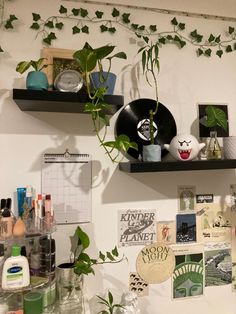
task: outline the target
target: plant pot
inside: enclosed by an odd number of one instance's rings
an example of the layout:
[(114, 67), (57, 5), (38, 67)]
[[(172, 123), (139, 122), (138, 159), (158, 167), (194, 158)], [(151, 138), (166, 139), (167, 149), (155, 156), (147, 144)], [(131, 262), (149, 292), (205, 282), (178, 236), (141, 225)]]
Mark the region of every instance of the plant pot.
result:
[(60, 264), (56, 267), (57, 289), (58, 298), (59, 302), (60, 309), (62, 313), (66, 310), (78, 310), (79, 313), (83, 313), (83, 296), (82, 292), (83, 286), (83, 276), (79, 276), (74, 273), (73, 263), (64, 263)]
[(223, 138), (223, 142), (224, 158), (227, 159), (236, 159), (236, 136), (228, 136), (230, 137), (225, 137)]
[(45, 73), (40, 71), (32, 71), (28, 73), (26, 80), (26, 88), (32, 90), (47, 90), (49, 86), (47, 77)]
[(114, 73), (108, 72), (104, 72), (104, 70), (101, 74), (101, 72), (94, 72), (90, 74), (92, 86), (95, 88), (105, 87), (107, 90), (106, 94), (113, 94), (114, 92), (115, 85), (116, 81), (116, 76)]
[(161, 146), (156, 144), (149, 144), (151, 145), (147, 145), (143, 146), (143, 150), (142, 155), (143, 153), (142, 157), (144, 162), (147, 161), (151, 161), (156, 162), (161, 161)]

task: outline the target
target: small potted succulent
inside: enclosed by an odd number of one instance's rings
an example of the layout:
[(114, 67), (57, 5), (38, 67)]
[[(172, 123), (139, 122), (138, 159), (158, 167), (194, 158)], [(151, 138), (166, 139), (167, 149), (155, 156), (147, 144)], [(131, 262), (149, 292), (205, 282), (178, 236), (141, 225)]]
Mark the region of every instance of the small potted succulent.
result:
[(42, 70), (50, 65), (46, 64), (45, 63), (45, 58), (40, 58), (36, 61), (32, 60), (28, 61), (20, 61), (16, 67), (16, 71), (22, 74), (25, 72), (31, 67), (35, 70), (34, 71), (30, 71), (27, 76), (26, 81), (26, 87), (27, 89), (36, 90), (47, 90), (49, 86), (48, 84), (48, 80), (46, 75)]

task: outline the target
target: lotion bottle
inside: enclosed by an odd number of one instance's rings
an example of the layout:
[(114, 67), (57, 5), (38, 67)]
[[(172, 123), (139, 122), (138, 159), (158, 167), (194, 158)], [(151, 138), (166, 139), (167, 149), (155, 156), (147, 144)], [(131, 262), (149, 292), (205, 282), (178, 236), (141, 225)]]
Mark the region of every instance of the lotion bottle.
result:
[(2, 276), (2, 288), (3, 290), (7, 290), (16, 289), (28, 286), (30, 283), (30, 278), (29, 265), (28, 261), (26, 257), (20, 255), (21, 249), (21, 247), (17, 245), (13, 245), (12, 248), (11, 253), (11, 257), (7, 258), (4, 263), (3, 267)]

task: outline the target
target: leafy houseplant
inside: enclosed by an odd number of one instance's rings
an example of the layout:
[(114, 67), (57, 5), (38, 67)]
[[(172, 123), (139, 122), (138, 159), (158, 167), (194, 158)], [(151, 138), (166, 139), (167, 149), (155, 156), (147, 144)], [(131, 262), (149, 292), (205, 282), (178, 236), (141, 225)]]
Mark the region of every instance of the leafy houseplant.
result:
[(114, 314), (116, 310), (117, 309), (121, 309), (125, 307), (121, 304), (114, 304), (114, 301), (112, 293), (109, 290), (108, 292), (108, 297), (107, 299), (103, 298), (102, 297), (97, 295), (97, 298), (99, 298), (99, 303), (105, 306), (106, 308), (105, 310), (101, 310), (98, 314)]
[[(98, 66), (101, 72), (104, 69), (102, 64), (105, 59), (109, 61), (109, 65), (108, 72), (111, 68), (111, 62), (113, 58), (120, 58), (124, 59), (126, 57), (124, 53), (120, 52), (111, 56), (109, 55), (114, 51), (115, 46), (107, 45), (94, 49), (87, 43), (85, 43), (84, 47), (74, 53), (74, 57), (78, 62), (83, 73), (86, 88), (89, 99), (85, 106), (85, 111), (91, 114), (95, 132), (100, 144), (104, 149), (106, 153), (112, 162), (119, 162), (123, 157), (120, 156), (121, 152), (126, 152), (130, 148), (139, 149), (136, 143), (130, 141), (129, 137), (125, 135), (119, 135), (115, 141), (106, 141), (107, 129), (109, 125), (109, 121), (108, 116), (104, 113), (107, 109), (109, 112), (109, 105), (104, 101), (104, 97), (106, 93), (106, 87), (91, 88), (91, 80), (90, 75), (93, 70)], [(100, 135), (100, 131), (101, 127), (104, 127), (103, 135)]]
[(41, 90), (48, 89), (48, 82), (46, 74), (41, 71), (49, 65), (44, 63), (45, 58), (41, 58), (35, 61), (33, 60), (27, 61), (20, 61), (16, 67), (16, 71), (22, 74), (27, 71), (31, 66), (35, 70), (28, 73), (26, 81), (26, 85), (27, 89), (34, 89)]

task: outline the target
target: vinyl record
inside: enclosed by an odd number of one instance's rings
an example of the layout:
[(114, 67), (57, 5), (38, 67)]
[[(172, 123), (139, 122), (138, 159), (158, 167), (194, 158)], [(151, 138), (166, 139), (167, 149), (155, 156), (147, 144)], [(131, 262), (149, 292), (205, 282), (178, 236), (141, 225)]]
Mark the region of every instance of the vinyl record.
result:
[[(131, 149), (128, 150), (128, 154), (133, 157), (137, 159), (142, 155), (142, 146), (150, 144), (149, 116), (149, 109), (155, 109), (156, 101), (152, 99), (141, 98), (131, 102), (122, 109), (117, 119), (116, 124), (116, 135), (126, 134), (130, 139), (138, 144), (138, 151)], [(162, 146), (165, 144), (169, 144), (172, 139), (176, 134), (176, 124), (174, 119), (172, 115), (168, 109), (164, 105), (159, 102), (157, 114), (154, 117), (154, 126), (155, 144), (161, 145), (162, 151), (162, 157), (166, 155), (169, 152)]]

